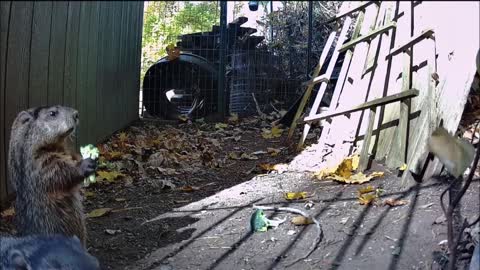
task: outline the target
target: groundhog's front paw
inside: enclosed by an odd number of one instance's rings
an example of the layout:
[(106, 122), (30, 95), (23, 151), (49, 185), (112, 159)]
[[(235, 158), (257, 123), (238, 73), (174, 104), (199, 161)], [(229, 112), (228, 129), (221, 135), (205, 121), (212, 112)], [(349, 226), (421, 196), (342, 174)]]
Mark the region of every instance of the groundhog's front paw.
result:
[(88, 159), (83, 159), (80, 164), (80, 173), (85, 177), (87, 177), (94, 173), (97, 167), (97, 161), (90, 158), (86, 158)]

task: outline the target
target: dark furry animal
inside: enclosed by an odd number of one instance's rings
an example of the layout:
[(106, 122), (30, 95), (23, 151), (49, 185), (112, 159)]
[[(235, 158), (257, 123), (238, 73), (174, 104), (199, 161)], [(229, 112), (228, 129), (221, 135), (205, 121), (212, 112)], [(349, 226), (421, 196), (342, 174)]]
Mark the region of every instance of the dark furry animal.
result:
[(36, 235), (21, 238), (7, 237), (0, 237), (0, 269), (5, 270), (99, 270), (100, 268), (98, 260), (87, 252), (82, 246), (78, 237), (66, 237), (61, 235), (40, 236)]
[(86, 239), (85, 221), (80, 191), (82, 180), (96, 170), (96, 162), (91, 159), (82, 160), (80, 155), (72, 150), (71, 136), (79, 122), (78, 112), (72, 108), (60, 106), (45, 107), (31, 108), (18, 114), (12, 126), (8, 162), (10, 176), (16, 191), (16, 200), (15, 205), (17, 230), (20, 236), (40, 234), (62, 234), (68, 236), (77, 236), (85, 247)]

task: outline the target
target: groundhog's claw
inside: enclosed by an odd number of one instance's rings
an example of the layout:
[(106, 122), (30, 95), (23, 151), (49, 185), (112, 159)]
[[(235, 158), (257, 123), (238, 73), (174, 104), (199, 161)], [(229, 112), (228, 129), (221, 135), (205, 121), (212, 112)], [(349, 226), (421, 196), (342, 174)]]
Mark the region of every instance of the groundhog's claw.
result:
[(85, 177), (87, 177), (94, 173), (97, 167), (97, 161), (90, 158), (86, 158), (88, 159), (83, 159), (80, 164), (80, 169), (79, 167), (81, 174)]

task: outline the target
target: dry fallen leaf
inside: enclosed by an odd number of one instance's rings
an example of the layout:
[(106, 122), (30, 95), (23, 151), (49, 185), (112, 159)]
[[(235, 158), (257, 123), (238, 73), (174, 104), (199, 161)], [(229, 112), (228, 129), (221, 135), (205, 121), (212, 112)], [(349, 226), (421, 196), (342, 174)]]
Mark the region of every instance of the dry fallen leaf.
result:
[(282, 133), (283, 133), (283, 129), (281, 129), (276, 126), (272, 127), (271, 130), (265, 129), (263, 129), (262, 136), (262, 137), (266, 139), (270, 139), (274, 138), (281, 137)]
[(263, 164), (259, 164), (259, 166), (262, 170), (266, 171), (270, 171), (274, 170), (275, 165), (267, 163), (261, 163)]
[(98, 208), (100, 209), (96, 209), (87, 214), (87, 217), (91, 218), (95, 218), (103, 216), (107, 214), (112, 211), (112, 208)]
[(121, 142), (126, 142), (128, 140), (128, 136), (125, 132), (121, 132), (118, 137)]
[(121, 230), (118, 230), (106, 229), (105, 232), (110, 235), (114, 235), (118, 233), (121, 233)]
[(97, 179), (98, 181), (105, 180), (108, 182), (112, 182), (119, 177), (122, 177), (126, 175), (116, 171), (97, 171), (98, 176)]
[(239, 155), (237, 154), (239, 153), (234, 152), (230, 152), (228, 155), (229, 158), (234, 160), (238, 160), (241, 159)]
[(307, 192), (286, 192), (284, 196), (286, 200), (294, 200), (303, 199), (307, 198)]
[(367, 205), (371, 203), (378, 198), (377, 194), (373, 193), (366, 193), (368, 194), (363, 194), (358, 197), (360, 204), (365, 205)]
[(391, 198), (390, 199), (386, 199), (384, 202), (384, 205), (388, 205), (393, 207), (395, 206), (399, 206), (404, 205), (408, 203), (408, 201), (404, 200), (398, 200)]
[(346, 158), (341, 161), (338, 165), (331, 167), (329, 167), (314, 174), (317, 178), (321, 180), (326, 178), (335, 177), (340, 180), (341, 179), (347, 179), (351, 176), (353, 171), (357, 169), (359, 162), (359, 157), (358, 155), (354, 155)]
[(293, 224), (298, 226), (301, 225), (308, 225), (313, 223), (313, 220), (311, 218), (307, 218), (303, 216), (296, 216), (292, 218), (291, 221)]
[(198, 187), (188, 185), (186, 186), (180, 187), (179, 189), (186, 192), (191, 192), (196, 191), (201, 189)]
[(91, 191), (86, 191), (85, 190), (84, 195), (86, 198), (94, 197), (97, 195), (93, 192)]
[(222, 130), (228, 127), (228, 124), (224, 123), (216, 123), (215, 126), (216, 129), (218, 129)]
[(188, 117), (187, 115), (181, 114), (180, 116), (179, 114), (177, 118), (182, 122), (187, 122), (189, 118)]
[(407, 168), (407, 164), (403, 164), (399, 169), (399, 171), (405, 171)]
[(249, 154), (245, 153), (242, 153), (240, 157), (241, 159), (246, 160), (256, 160), (259, 158), (254, 155)]
[(108, 158), (106, 159), (112, 160), (121, 159), (123, 155), (123, 153), (118, 151), (110, 151), (112, 152), (108, 152), (104, 155)]
[(272, 156), (277, 156), (281, 151), (280, 149), (272, 148), (268, 147), (267, 150), (268, 153)]
[(375, 190), (375, 188), (373, 186), (369, 185), (369, 186), (361, 188), (359, 188), (358, 192), (360, 196), (362, 194), (371, 192)]
[(347, 178), (335, 175), (327, 177), (328, 179), (332, 179), (336, 181), (348, 184), (361, 184), (369, 181), (376, 177), (380, 177), (384, 175), (384, 173), (382, 172), (372, 172), (371, 174), (367, 176), (360, 172)]

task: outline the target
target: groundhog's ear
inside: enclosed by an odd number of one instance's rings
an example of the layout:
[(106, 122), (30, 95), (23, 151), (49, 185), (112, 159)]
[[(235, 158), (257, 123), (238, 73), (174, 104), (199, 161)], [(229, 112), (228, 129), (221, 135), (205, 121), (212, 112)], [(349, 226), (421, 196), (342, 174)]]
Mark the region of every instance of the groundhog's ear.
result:
[(8, 253), (8, 261), (10, 262), (10, 266), (12, 266), (12, 269), (24, 270), (28, 270), (28, 265), (26, 259), (24, 255), (20, 250), (14, 249)]
[(17, 115), (17, 119), (21, 122), (20, 123), (24, 124), (33, 119), (33, 115), (30, 112), (26, 111), (22, 111)]

